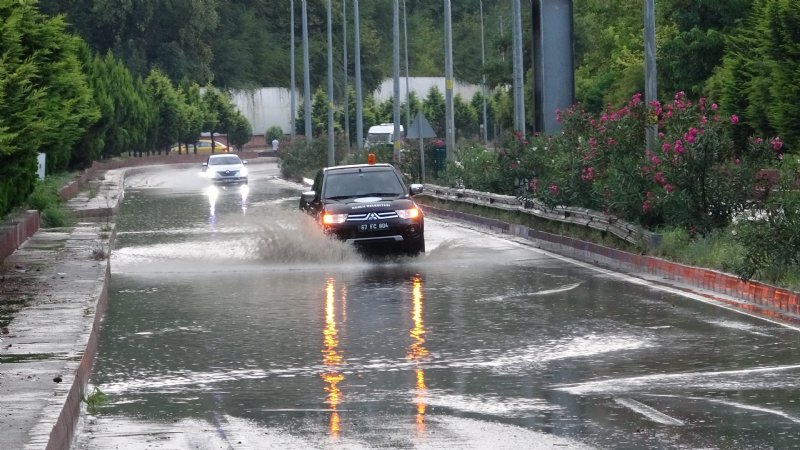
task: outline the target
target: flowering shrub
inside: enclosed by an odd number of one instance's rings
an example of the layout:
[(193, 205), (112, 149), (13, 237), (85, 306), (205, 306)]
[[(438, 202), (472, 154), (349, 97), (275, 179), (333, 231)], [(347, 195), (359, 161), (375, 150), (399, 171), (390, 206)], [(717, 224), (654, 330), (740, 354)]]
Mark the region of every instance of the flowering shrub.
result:
[[(724, 118), (719, 115), (717, 106), (702, 99), (695, 103), (680, 92), (665, 106), (658, 102), (646, 105), (637, 93), (621, 109), (608, 108), (598, 116), (590, 115), (578, 106), (556, 114), (563, 127), (563, 133), (554, 137), (534, 136), (529, 143), (519, 135), (506, 140), (499, 153), (499, 166), (509, 179), (516, 180), (516, 194), (523, 198), (538, 198), (550, 205), (578, 206), (605, 212), (653, 228), (668, 225), (704, 232), (727, 225), (735, 213), (741, 212), (753, 197), (757, 170), (773, 165), (783, 157), (780, 138), (753, 139), (746, 148), (736, 148), (731, 137), (732, 128), (738, 126), (738, 118), (734, 116)], [(658, 139), (654, 148), (646, 149), (645, 132), (647, 126), (656, 127)]]
[[(781, 171), (775, 173), (776, 179), (769, 177), (770, 183), (774, 183), (777, 188), (772, 195), (766, 197), (758, 210), (748, 211), (733, 229), (735, 239), (744, 249), (744, 258), (734, 267), (737, 274), (746, 279), (756, 276), (767, 279), (780, 279), (793, 268), (800, 268), (800, 202), (800, 158), (791, 158), (783, 166)], [(773, 139), (769, 143), (769, 150), (774, 152), (782, 158), (782, 143)]]

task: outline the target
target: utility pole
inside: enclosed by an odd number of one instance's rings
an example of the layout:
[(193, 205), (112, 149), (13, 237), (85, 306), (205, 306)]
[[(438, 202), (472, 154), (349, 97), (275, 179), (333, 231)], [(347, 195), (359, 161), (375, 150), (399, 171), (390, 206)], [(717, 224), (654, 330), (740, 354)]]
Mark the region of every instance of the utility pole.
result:
[(394, 70), (393, 95), (394, 99), (393, 104), (394, 127), (393, 132), (393, 159), (395, 163), (400, 163), (400, 150), (401, 146), (400, 135), (400, 124), (401, 120), (400, 113), (400, 87), (399, 80), (400, 72), (399, 13), (399, 0), (393, 0), (393, 64)]
[(481, 0), (479, 4), (480, 6), (481, 32), (481, 46), (482, 68), (481, 70), (482, 74), (482, 85), (481, 83), (482, 97), (483, 118), (482, 135), (484, 144), (488, 144), (488, 134), (487, 111), (487, 100), (486, 98), (487, 94), (486, 90), (485, 57), (484, 27), (483, 4)]
[(409, 84), (409, 66), (408, 43), (407, 18), (406, 5), (406, 0), (403, 0), (404, 43), (405, 67), (405, 76), (406, 98), (406, 133), (409, 132), (411, 121), (411, 112)]
[(290, 26), (291, 30), (290, 45), (291, 49), (290, 62), (290, 76), (291, 80), (290, 99), (290, 110), (291, 118), (290, 123), (291, 129), (290, 133), (292, 142), (294, 142), (296, 133), (296, 83), (295, 60), (295, 31), (294, 8), (294, 0), (290, 0)]
[(354, 0), (354, 24), (355, 46), (355, 74), (356, 104), (356, 121), (357, 147), (359, 151), (363, 149), (363, 104), (361, 78), (361, 62), (360, 39), (360, 29), (359, 6), (358, 0)]
[(452, 46), (452, 31), (451, 4), (450, 0), (444, 0), (445, 16), (445, 82), (446, 94), (445, 99), (446, 105), (446, 149), (447, 159), (450, 160), (454, 157), (455, 143), (453, 92), (454, 84)]
[(513, 32), (512, 46), (513, 52), (513, 73), (514, 109), (514, 124), (516, 131), (520, 132), (524, 137), (525, 133), (525, 115), (524, 92), (524, 76), (523, 59), (521, 13), (520, 0), (512, 0), (513, 10), (512, 32)]
[(307, 0), (302, 0), (302, 17), (303, 39), (303, 54), (304, 76), (304, 108), (305, 130), (305, 136), (306, 144), (310, 145), (313, 140), (312, 118), (311, 95), (310, 79), (309, 56), (308, 33), (307, 6)]
[[(645, 15), (644, 19), (645, 41), (645, 100), (648, 105), (652, 102), (657, 100), (657, 83), (656, 60), (655, 12), (655, 4), (654, 0), (645, 0)], [(646, 146), (648, 150), (652, 150), (656, 144), (657, 134), (657, 125), (647, 123), (646, 132)]]
[(347, 14), (346, 9), (347, 2), (343, 0), (343, 44), (344, 88), (344, 111), (345, 127), (344, 134), (348, 152), (351, 148), (349, 130), (349, 90), (348, 67), (348, 56), (347, 33)]
[(334, 123), (334, 113), (333, 70), (333, 54), (332, 31), (332, 9), (331, 0), (327, 0), (327, 47), (328, 91), (328, 112), (327, 116), (328, 128), (328, 166), (335, 166), (335, 146)]

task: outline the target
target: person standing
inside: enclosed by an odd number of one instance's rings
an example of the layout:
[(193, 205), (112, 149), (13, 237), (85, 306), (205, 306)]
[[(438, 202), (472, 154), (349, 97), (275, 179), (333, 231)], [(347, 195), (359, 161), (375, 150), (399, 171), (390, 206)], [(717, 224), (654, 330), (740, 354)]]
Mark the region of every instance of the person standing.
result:
[(275, 139), (273, 139), (271, 143), (273, 152), (277, 152), (279, 148), (279, 141), (276, 137)]

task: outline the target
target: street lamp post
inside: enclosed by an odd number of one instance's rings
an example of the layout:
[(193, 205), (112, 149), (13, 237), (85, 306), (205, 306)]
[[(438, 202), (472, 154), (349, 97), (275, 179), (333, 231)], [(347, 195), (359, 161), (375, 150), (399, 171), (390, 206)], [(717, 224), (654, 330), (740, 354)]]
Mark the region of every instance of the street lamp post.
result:
[[(648, 105), (657, 99), (656, 45), (655, 38), (655, 7), (654, 0), (645, 0), (645, 21), (644, 25), (645, 33), (645, 100)], [(646, 130), (646, 143), (647, 149), (652, 150), (656, 142), (657, 134), (657, 126), (648, 123)]]
[(482, 76), (481, 88), (482, 92), (483, 124), (482, 135), (485, 145), (488, 141), (488, 133), (487, 112), (486, 85), (485, 62), (484, 24), (483, 7), (482, 0), (481, 0), (479, 6), (480, 4), (481, 33), (481, 38)]
[(311, 144), (313, 139), (312, 118), (311, 95), (310, 79), (309, 56), (308, 33), (307, 6), (307, 0), (302, 0), (302, 17), (303, 39), (303, 53), (304, 75), (304, 108), (305, 130), (305, 139), (307, 144)]
[(327, 0), (327, 43), (328, 47), (327, 56), (328, 82), (328, 112), (327, 116), (328, 128), (328, 166), (335, 166), (335, 145), (334, 122), (334, 103), (333, 80), (333, 54), (332, 31), (332, 9), (331, 0)]
[(455, 149), (454, 111), (453, 100), (454, 77), (453, 72), (452, 26), (451, 11), (451, 4), (450, 0), (444, 0), (445, 14), (445, 82), (446, 94), (445, 98), (446, 132), (446, 154), (448, 160), (453, 158)]
[(347, 33), (347, 9), (346, 7), (347, 3), (345, 0), (343, 3), (343, 56), (344, 78), (344, 113), (345, 127), (344, 134), (348, 152), (350, 148), (350, 140), (349, 129), (350, 125), (349, 114), (349, 89), (348, 66), (348, 56)]
[(294, 0), (290, 0), (290, 26), (291, 30), (290, 41), (291, 52), (290, 59), (290, 76), (291, 80), (290, 99), (290, 110), (291, 118), (290, 123), (291, 129), (290, 133), (292, 143), (295, 139), (296, 130), (296, 84), (295, 61), (295, 30), (294, 7)]
[(363, 104), (361, 78), (361, 62), (360, 39), (360, 29), (359, 6), (358, 0), (354, 0), (354, 11), (355, 65), (355, 79), (356, 101), (356, 122), (357, 144), (358, 151), (363, 149)]
[(404, 43), (405, 66), (406, 108), (406, 132), (408, 133), (410, 127), (411, 119), (410, 91), (409, 90), (409, 66), (408, 43), (407, 13), (406, 8), (406, 1), (403, 0)]
[(513, 8), (512, 26), (513, 36), (512, 44), (513, 56), (513, 80), (515, 129), (524, 136), (525, 134), (525, 115), (524, 92), (524, 76), (523, 61), (521, 13), (520, 0), (512, 0)]
[(400, 136), (400, 87), (399, 83), (400, 69), (399, 21), (399, 0), (394, 0), (393, 5), (393, 64), (394, 70), (393, 95), (394, 99), (393, 106), (394, 125), (393, 132), (393, 159), (396, 163), (400, 161), (400, 149), (401, 145)]

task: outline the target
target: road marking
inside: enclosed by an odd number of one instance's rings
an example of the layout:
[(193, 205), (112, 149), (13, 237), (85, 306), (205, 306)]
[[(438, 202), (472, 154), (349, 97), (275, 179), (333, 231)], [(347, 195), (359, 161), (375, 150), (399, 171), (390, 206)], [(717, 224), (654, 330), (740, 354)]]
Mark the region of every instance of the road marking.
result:
[(650, 406), (629, 398), (616, 398), (615, 401), (619, 404), (628, 408), (635, 412), (644, 416), (648, 419), (654, 422), (666, 425), (681, 426), (686, 424), (682, 421), (663, 413)]

